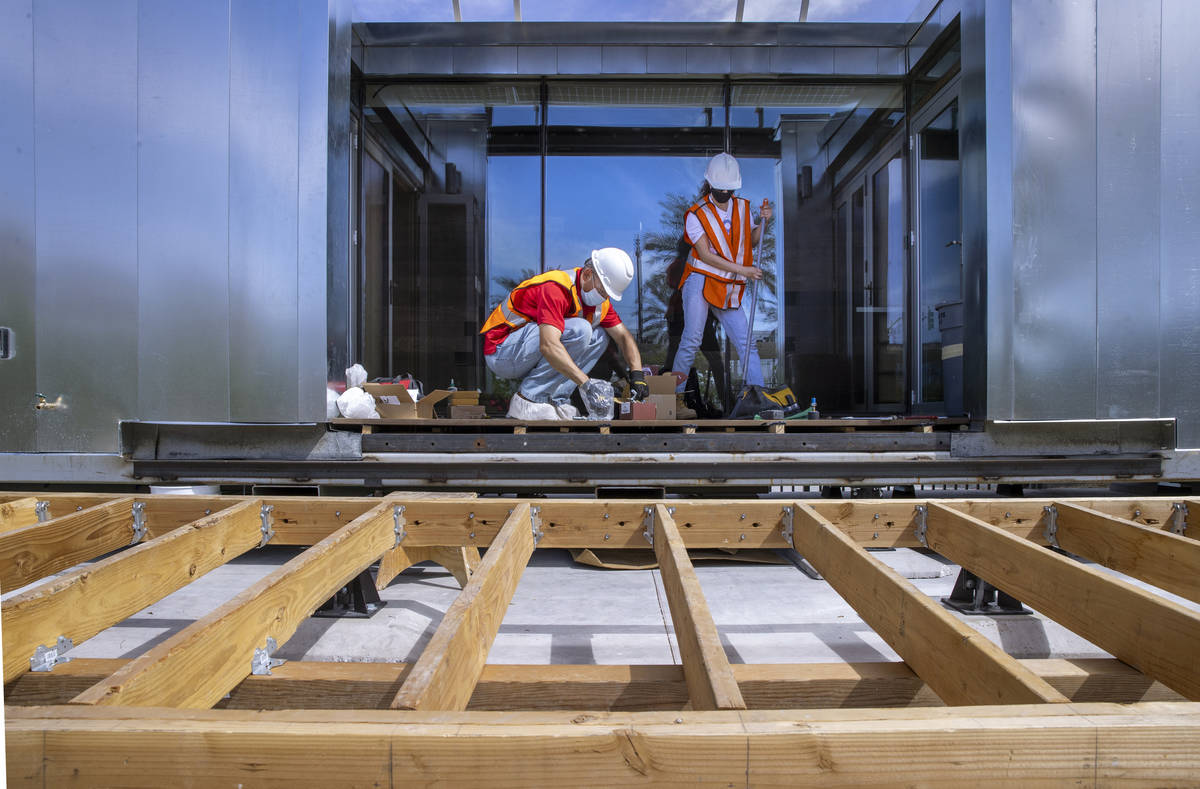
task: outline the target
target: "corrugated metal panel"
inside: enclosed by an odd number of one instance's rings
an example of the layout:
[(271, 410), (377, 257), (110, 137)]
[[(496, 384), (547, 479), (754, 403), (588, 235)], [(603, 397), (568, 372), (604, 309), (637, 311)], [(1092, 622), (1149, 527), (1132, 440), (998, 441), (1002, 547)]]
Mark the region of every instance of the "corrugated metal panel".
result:
[(1014, 414), (1017, 419), (1077, 417), (1096, 413), (1096, 165), (1095, 6), (1063, 0), (1014, 0), (1012, 28), (1014, 267), (1015, 309), (1013, 330), (1014, 380)]
[(351, 155), (350, 62), (352, 46), (352, 0), (332, 0), (329, 4), (329, 42), (330, 50), (327, 116), (329, 124), (327, 178), (327, 201), (328, 207), (327, 246), (326, 343), (328, 350), (326, 380), (340, 380), (351, 359), (349, 318), (351, 266), (350, 259), (350, 200), (349, 179)]
[(1162, 84), (1161, 288), (1161, 415), (1179, 418), (1177, 441), (1180, 447), (1200, 447), (1200, 311), (1200, 186), (1200, 154), (1196, 148), (1200, 133), (1200, 49), (1196, 45), (1195, 31), (1200, 28), (1200, 4), (1187, 0), (1164, 0), (1162, 7)]
[(37, 297), (37, 389), (53, 399), (62, 394), (68, 408), (39, 412), (37, 448), (42, 451), (114, 451), (117, 446), (117, 421), (137, 414), (137, 2), (130, 0), (95, 3), (88, 0), (44, 0), (36, 5), (34, 25), (35, 42)]
[(187, 0), (141, 3), (138, 20), (138, 210), (138, 418), (167, 420), (220, 421), (229, 420), (228, 217), (229, 42), (227, 2), (194, 3)]
[(280, 421), (297, 419), (298, 322), (297, 241), (299, 47), (298, 10), (295, 0), (268, 2), (233, 0), (231, 18), (230, 171), (230, 387), (231, 416), (234, 421)]
[(1097, 7), (1097, 235), (1097, 286), (1098, 408), (1095, 416), (1103, 418), (1153, 417), (1157, 415), (1159, 378), (1159, 283), (1160, 103), (1159, 98), (1161, 9), (1157, 3), (1099, 0)]
[(20, 452), (33, 451), (36, 447), (36, 413), (33, 408), (36, 383), (35, 302), (36, 287), (35, 214), (32, 196), (35, 192), (34, 67), (34, 32), (32, 0), (17, 0), (0, 5), (0, 73), (6, 76), (0, 83), (0, 104), (5, 108), (0, 116), (0, 192), (0, 326), (11, 330), (12, 358), (0, 361), (0, 450)]
[(298, 245), (296, 262), (297, 300), (297, 371), (297, 420), (323, 420), (325, 413), (325, 386), (327, 379), (327, 346), (326, 323), (328, 267), (328, 233), (337, 230), (329, 215), (327, 170), (336, 147), (330, 133), (331, 69), (331, 38), (336, 36), (337, 3), (306, 1), (300, 5), (299, 23), (298, 192)]

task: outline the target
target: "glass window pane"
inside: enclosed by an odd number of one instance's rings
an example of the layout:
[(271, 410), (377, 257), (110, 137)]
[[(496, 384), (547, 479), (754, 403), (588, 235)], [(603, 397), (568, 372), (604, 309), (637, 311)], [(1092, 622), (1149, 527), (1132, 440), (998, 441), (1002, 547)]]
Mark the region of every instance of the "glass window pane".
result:
[(904, 223), (903, 167), (901, 158), (898, 154), (875, 173), (872, 180), (872, 300), (871, 321), (873, 325), (875, 405), (902, 405), (904, 401), (905, 269), (903, 237)]
[(956, 104), (952, 104), (920, 133), (918, 172), (920, 229), (920, 260), (918, 318), (918, 341), (921, 352), (919, 401), (936, 402), (943, 400), (943, 333), (939, 325), (939, 313), (947, 313), (943, 323), (954, 322), (961, 327), (961, 234), (959, 149)]
[(488, 313), (505, 298), (510, 290), (522, 281), (540, 272), (541, 173), (539, 156), (495, 156), (488, 159), (486, 214), (488, 284), (487, 291), (487, 309)]

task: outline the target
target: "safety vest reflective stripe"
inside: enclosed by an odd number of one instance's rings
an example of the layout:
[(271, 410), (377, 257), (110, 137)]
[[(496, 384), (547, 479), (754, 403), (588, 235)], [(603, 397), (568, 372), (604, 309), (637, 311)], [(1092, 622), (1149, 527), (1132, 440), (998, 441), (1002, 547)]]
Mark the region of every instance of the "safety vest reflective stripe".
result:
[[(731, 232), (726, 231), (711, 197), (707, 196), (703, 201), (694, 205), (689, 210), (696, 215), (714, 252), (727, 260), (746, 266), (752, 265), (750, 214), (749, 202), (741, 198), (732, 198)], [(689, 265), (693, 269), (724, 282), (745, 282), (745, 277), (720, 269), (701, 260), (697, 251), (693, 248)]]
[[(568, 319), (580, 316), (583, 311), (583, 306), (575, 286), (580, 268), (576, 268), (569, 271), (561, 270), (551, 270), (522, 282), (497, 306), (483, 326), (479, 333), (485, 333), (500, 325), (506, 325), (515, 330), (530, 322), (531, 318), (517, 311), (513, 303), (513, 297), (520, 290), (549, 282), (557, 283), (569, 291), (572, 301), (572, 313), (564, 317)], [(611, 307), (610, 301), (606, 300), (594, 310), (591, 322), (593, 328), (597, 327), (607, 315)]]

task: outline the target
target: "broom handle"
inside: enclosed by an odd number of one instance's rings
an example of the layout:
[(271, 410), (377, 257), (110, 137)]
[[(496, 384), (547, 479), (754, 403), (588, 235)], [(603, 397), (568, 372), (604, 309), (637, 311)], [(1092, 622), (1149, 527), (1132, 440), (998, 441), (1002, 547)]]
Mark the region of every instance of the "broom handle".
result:
[[(753, 331), (756, 312), (756, 306), (759, 280), (754, 280), (751, 290), (750, 313), (747, 330), (747, 338), (743, 356), (742, 383), (746, 386), (746, 378), (748, 374), (750, 351), (753, 341)], [(765, 222), (762, 222), (762, 227), (756, 253), (753, 263), (757, 262), (761, 263), (762, 250), (765, 237)], [(768, 207), (768, 200), (764, 197), (762, 208)]]

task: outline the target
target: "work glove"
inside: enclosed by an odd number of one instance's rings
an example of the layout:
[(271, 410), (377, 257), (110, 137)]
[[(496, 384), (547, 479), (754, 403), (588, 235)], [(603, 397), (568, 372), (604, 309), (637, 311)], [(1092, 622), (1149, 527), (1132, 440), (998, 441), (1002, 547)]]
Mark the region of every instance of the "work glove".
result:
[(643, 369), (630, 370), (630, 393), (633, 400), (638, 401), (644, 401), (649, 395), (649, 389), (645, 379), (645, 375)]
[(580, 385), (579, 390), (590, 419), (607, 421), (612, 420), (614, 407), (614, 390), (610, 382), (589, 378), (584, 384)]

